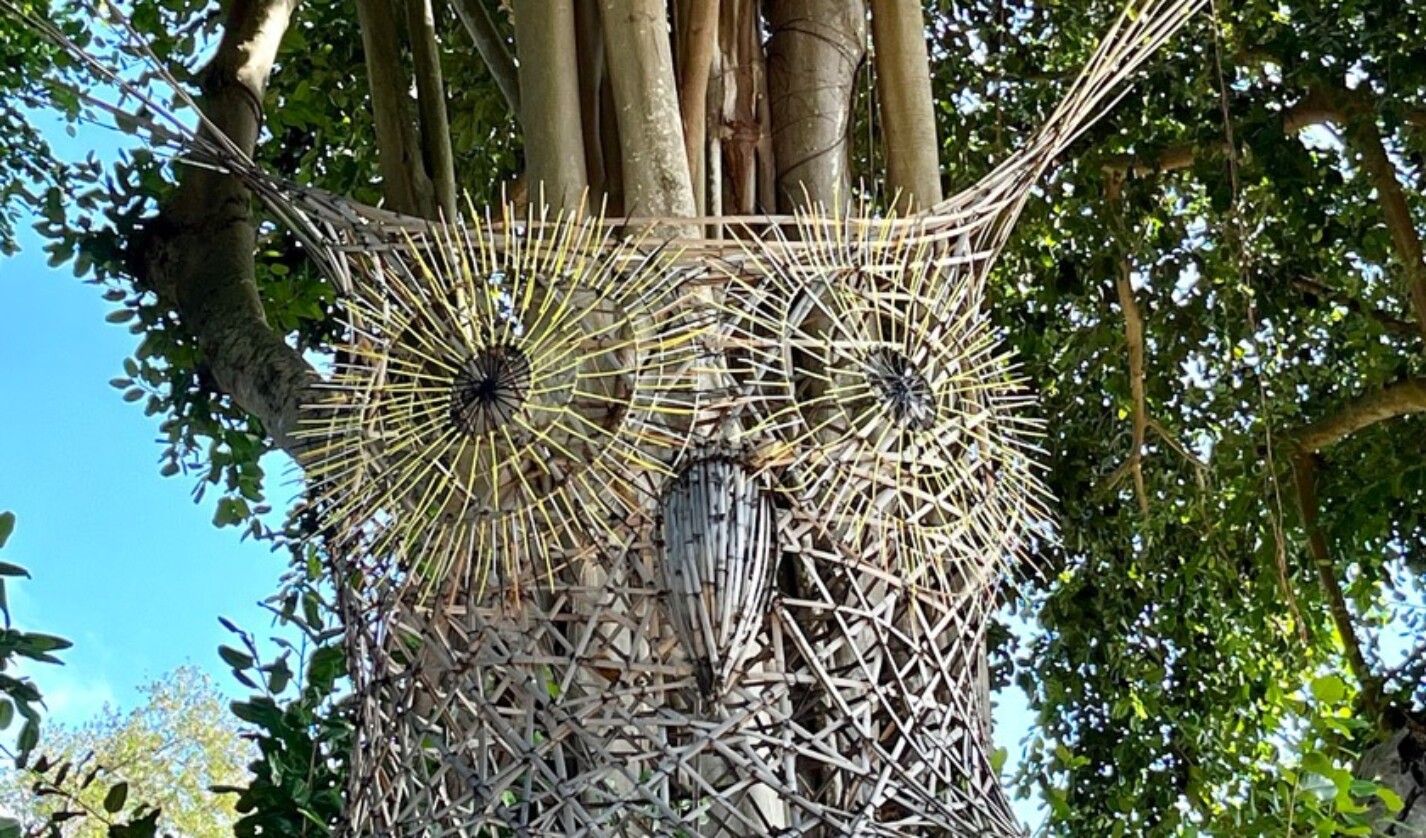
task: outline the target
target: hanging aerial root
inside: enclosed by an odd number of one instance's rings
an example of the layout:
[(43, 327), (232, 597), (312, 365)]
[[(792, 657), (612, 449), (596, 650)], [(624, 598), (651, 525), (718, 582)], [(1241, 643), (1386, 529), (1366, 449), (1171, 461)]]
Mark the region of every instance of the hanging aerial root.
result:
[(397, 248), (366, 257), (345, 312), (350, 337), (336, 349), (339, 363), (326, 389), (322, 418), (307, 425), (313, 452), (303, 464), (328, 537), (339, 550), (392, 563), (428, 589), (458, 573), (457, 589), (480, 590), (493, 569), (505, 585), (536, 578), (569, 561), (623, 548), (674, 453), (683, 445), (699, 399), (699, 336), (709, 327), (689, 306), (662, 249), (636, 240), (618, 240), (595, 218), (530, 219), (522, 224), (508, 213), (499, 226), (487, 219), (432, 226)]

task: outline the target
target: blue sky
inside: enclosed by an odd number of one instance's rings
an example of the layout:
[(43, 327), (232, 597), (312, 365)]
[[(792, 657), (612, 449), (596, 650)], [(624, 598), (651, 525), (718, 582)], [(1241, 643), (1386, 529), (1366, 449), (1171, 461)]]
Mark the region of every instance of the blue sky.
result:
[[(28, 670), (45, 695), (52, 719), (70, 724), (85, 720), (108, 701), (124, 707), (137, 698), (136, 688), (185, 663), (197, 664), (236, 695), (242, 691), (216, 656), (216, 647), (230, 638), (216, 619), (221, 614), (261, 636), (272, 620), (256, 603), (275, 590), (286, 559), (255, 542), (240, 542), (237, 531), (212, 526), (213, 502), (193, 503), (191, 478), (159, 476), (157, 427), (162, 418), (144, 416), (142, 405), (123, 402), (107, 381), (123, 375), (122, 362), (138, 344), (126, 327), (103, 322), (115, 305), (101, 300), (100, 289), (76, 279), (68, 267), (50, 270), (30, 218), (21, 222), (19, 256), (0, 260), (0, 378), (0, 509), (14, 510), (19, 521), (2, 559), (28, 567), (33, 578), (8, 585), (14, 619), (21, 628), (65, 636), (74, 642), (63, 667), (33, 667)], [(91, 125), (71, 139), (61, 129), (48, 132), (60, 155), (73, 160), (94, 147), (107, 159), (117, 152), (117, 134)], [(274, 495), (288, 497), (291, 488), (273, 484)], [(284, 474), (281, 462), (270, 473)]]

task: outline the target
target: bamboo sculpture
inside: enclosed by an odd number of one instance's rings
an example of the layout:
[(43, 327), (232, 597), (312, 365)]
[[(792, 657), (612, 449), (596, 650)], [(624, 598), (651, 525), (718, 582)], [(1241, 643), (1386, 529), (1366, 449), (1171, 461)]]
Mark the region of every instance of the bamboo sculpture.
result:
[(984, 280), (1031, 188), (1055, 156), (1121, 95), (1122, 83), (1198, 6), (1201, 0), (1140, 0), (1119, 20), (1047, 125), (985, 180), (921, 215), (901, 220), (847, 212), (787, 218), (718, 219), (730, 238), (660, 240), (656, 220), (521, 216), (508, 209), (441, 225), (395, 215), (269, 176), (218, 135), (150, 125), (154, 139), (178, 145), (188, 159), (233, 172), (286, 221), (345, 295), (347, 337), (321, 403), (311, 405), (305, 471), (345, 618), (357, 728), (344, 828), (347, 835), (581, 835), (1021, 835), (992, 766), (974, 664), (1001, 581), (1049, 520), (1036, 470), (1027, 390), (995, 347), (984, 313)]

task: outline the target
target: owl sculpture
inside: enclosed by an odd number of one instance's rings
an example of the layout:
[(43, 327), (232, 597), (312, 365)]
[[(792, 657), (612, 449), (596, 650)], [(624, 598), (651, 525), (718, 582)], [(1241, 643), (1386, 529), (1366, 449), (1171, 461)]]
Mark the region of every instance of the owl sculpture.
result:
[(1031, 189), (1053, 159), (1114, 101), (1127, 77), (1197, 9), (1201, 0), (1141, 0), (1116, 24), (1047, 124), (981, 182), (921, 214), (900, 219), (845, 207), (724, 227), (725, 239), (670, 238), (657, 225), (580, 210), (557, 216), (503, 206), (437, 224), (372, 208), (268, 175), (219, 135), (151, 128), (191, 159), (239, 176), (293, 231), (342, 293), (345, 331), (333, 370), (306, 411), (301, 464), (345, 620), (356, 724), (344, 828), (349, 835), (1020, 836), (992, 763), (979, 669), (988, 613), (1030, 544), (1050, 531), (1049, 503), (1038, 477), (1030, 392), (988, 327), (984, 281)]

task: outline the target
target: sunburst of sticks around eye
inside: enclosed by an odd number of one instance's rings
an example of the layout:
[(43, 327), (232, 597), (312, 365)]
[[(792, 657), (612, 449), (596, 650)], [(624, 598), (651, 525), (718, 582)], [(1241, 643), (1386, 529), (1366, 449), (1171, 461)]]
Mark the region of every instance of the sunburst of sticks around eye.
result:
[(851, 219), (802, 219), (792, 236), (749, 245), (744, 268), (730, 277), (722, 304), (753, 407), (744, 430), (750, 439), (772, 439), (764, 460), (778, 471), (777, 486), (851, 556), (947, 589), (967, 591), (989, 582), (1027, 554), (1026, 545), (1048, 531), (1047, 494), (1034, 466), (1041, 425), (1027, 413), (1033, 399), (1007, 356), (1000, 351), (983, 307), (984, 265), (947, 258), (907, 227)]
[(570, 563), (625, 549), (677, 450), (684, 445), (697, 410), (701, 336), (711, 328), (674, 281), (667, 251), (638, 239), (619, 239), (596, 219), (522, 220), (507, 212), (504, 218), (436, 225), (370, 255), (346, 307), (348, 338), (336, 351), (338, 364), (313, 412), (322, 417), (304, 429), (311, 442), (304, 464), (325, 537), (336, 549), (397, 573), (427, 591), (451, 581), (451, 590), (480, 591), (493, 581), (506, 587), (547, 577)]

